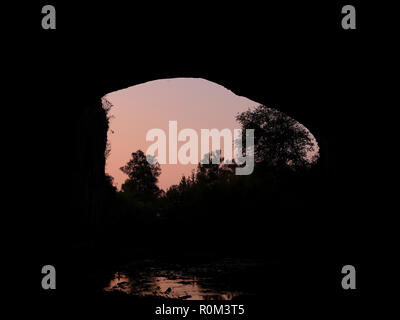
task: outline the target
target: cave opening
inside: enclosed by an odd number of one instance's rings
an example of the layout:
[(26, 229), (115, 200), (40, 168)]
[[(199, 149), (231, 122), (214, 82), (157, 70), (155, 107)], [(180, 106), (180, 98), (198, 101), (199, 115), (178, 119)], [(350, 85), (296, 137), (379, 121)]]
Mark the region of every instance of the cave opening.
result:
[[(109, 121), (109, 128), (107, 136), (107, 150), (106, 173), (113, 178), (115, 185), (119, 190), (127, 177), (120, 169), (129, 159), (131, 153), (140, 150), (146, 151), (152, 143), (146, 140), (147, 131), (157, 128), (168, 132), (169, 121), (177, 121), (180, 130), (189, 128), (199, 132), (205, 128), (222, 130), (227, 128), (232, 130), (241, 128), (236, 118), (239, 114), (253, 109), (261, 104), (245, 97), (236, 95), (230, 90), (214, 82), (201, 78), (170, 78), (150, 81), (123, 89), (111, 92), (102, 97), (102, 104), (107, 113)], [(166, 190), (170, 187), (179, 183), (182, 176), (189, 176), (197, 168), (197, 163), (173, 164), (166, 163), (161, 165), (161, 174), (159, 180), (160, 188)], [(319, 157), (319, 147), (315, 138), (307, 128), (296, 121), (296, 125), (300, 126), (308, 132), (313, 142), (312, 150), (309, 151), (307, 156), (310, 162), (316, 162)], [(183, 145), (185, 141), (178, 142), (178, 147)], [(199, 162), (202, 156), (199, 145)], [(170, 151), (168, 145), (165, 150)]]

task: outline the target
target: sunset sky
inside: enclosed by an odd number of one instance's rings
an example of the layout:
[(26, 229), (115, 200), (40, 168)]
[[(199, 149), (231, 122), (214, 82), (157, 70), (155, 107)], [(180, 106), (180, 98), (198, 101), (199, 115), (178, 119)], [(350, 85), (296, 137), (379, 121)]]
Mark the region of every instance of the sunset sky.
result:
[[(222, 86), (203, 79), (193, 78), (177, 78), (152, 81), (107, 94), (105, 98), (114, 105), (110, 112), (111, 118), (108, 138), (111, 144), (111, 151), (106, 164), (106, 172), (114, 177), (114, 184), (119, 188), (128, 177), (118, 169), (129, 161), (131, 153), (140, 149), (146, 152), (147, 148), (154, 142), (146, 142), (146, 134), (148, 130), (155, 128), (163, 129), (166, 133), (168, 138), (168, 122), (175, 119), (178, 123), (178, 132), (182, 129), (191, 128), (197, 131), (200, 140), (200, 129), (228, 129), (241, 128), (234, 118), (237, 114), (259, 104), (246, 98), (238, 96)], [(196, 165), (183, 165), (178, 163), (174, 165), (170, 164), (161, 165), (162, 172), (159, 178), (159, 187), (165, 190), (170, 186), (178, 183), (183, 175), (189, 176)], [(178, 150), (181, 145), (186, 142), (178, 142)], [(168, 158), (168, 145), (167, 147), (167, 160)]]

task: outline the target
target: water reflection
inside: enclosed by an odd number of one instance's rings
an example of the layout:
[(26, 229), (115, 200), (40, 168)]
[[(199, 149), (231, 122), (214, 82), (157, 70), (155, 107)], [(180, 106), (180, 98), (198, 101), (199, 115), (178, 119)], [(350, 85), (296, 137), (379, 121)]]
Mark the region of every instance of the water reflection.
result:
[(113, 291), (115, 290), (124, 292), (128, 294), (130, 294), (132, 290), (131, 289), (130, 282), (131, 284), (131, 279), (126, 275), (122, 273), (118, 272), (116, 272), (113, 279), (111, 279), (109, 285), (103, 290), (108, 291)]
[(236, 291), (224, 291), (212, 289), (210, 285), (206, 286), (210, 279), (193, 277), (178, 277), (174, 274), (172, 277), (164, 276), (141, 275), (134, 277), (128, 275), (124, 273), (120, 273), (116, 272), (104, 290), (108, 292), (119, 291), (128, 294), (144, 296), (154, 296), (168, 298), (191, 300), (230, 300), (235, 297), (239, 296), (240, 293)]

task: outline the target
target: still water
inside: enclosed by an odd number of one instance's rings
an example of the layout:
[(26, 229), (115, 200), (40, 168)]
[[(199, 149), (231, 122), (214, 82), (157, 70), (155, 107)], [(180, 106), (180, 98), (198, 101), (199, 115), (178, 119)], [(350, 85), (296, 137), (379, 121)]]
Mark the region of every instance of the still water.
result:
[(151, 275), (141, 274), (134, 277), (122, 272), (116, 272), (108, 284), (104, 289), (104, 291), (109, 292), (117, 291), (132, 295), (158, 297), (191, 300), (230, 300), (240, 295), (240, 292), (234, 291), (217, 290), (212, 288), (212, 282), (207, 278), (172, 275), (166, 271), (164, 276), (156, 275)]

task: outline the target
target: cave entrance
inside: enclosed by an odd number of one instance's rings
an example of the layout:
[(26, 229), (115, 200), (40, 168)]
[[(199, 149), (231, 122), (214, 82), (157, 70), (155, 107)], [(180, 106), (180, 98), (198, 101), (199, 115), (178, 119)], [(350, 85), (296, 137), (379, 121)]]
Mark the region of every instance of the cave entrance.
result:
[[(242, 96), (238, 96), (228, 89), (216, 83), (200, 78), (173, 78), (150, 81), (106, 94), (103, 98), (103, 106), (107, 111), (109, 119), (108, 144), (106, 167), (106, 172), (114, 178), (114, 183), (119, 190), (126, 179), (126, 175), (119, 169), (128, 162), (132, 152), (139, 150), (146, 151), (152, 142), (146, 140), (146, 135), (149, 130), (157, 128), (168, 132), (169, 121), (176, 121), (179, 125), (179, 130), (189, 128), (199, 132), (205, 128), (222, 130), (227, 128), (233, 131), (241, 127), (236, 118), (238, 114), (255, 108), (259, 103)], [(166, 190), (173, 185), (178, 184), (182, 176), (189, 176), (198, 165), (193, 163), (185, 164), (161, 164), (161, 172), (159, 179), (159, 187)], [(317, 154), (319, 147), (314, 137), (309, 133), (315, 143), (315, 150), (310, 154), (310, 158)], [(197, 153), (201, 156), (200, 145)], [(221, 141), (221, 149), (225, 148)], [(186, 142), (177, 143), (181, 145)]]

